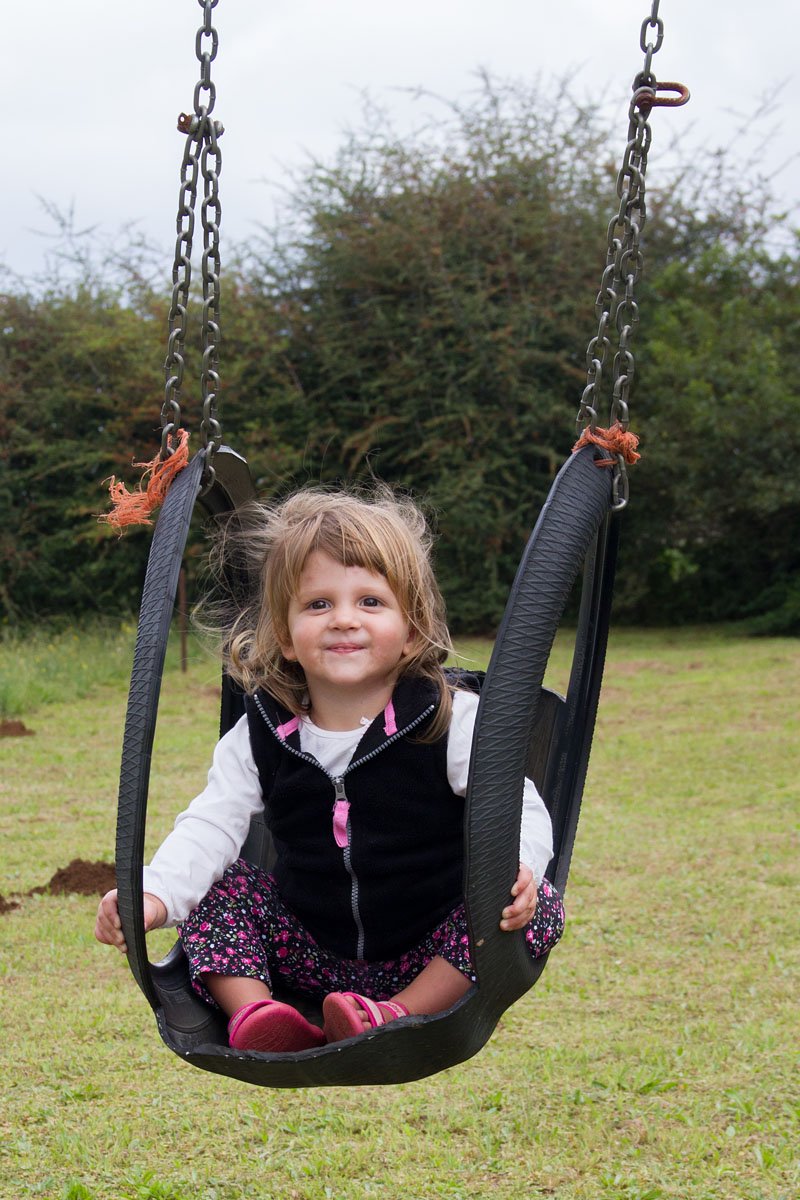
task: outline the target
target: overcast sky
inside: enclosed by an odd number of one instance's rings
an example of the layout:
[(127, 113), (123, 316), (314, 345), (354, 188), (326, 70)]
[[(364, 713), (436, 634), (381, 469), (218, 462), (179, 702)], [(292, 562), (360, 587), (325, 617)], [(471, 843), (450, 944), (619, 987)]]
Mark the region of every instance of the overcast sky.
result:
[[(348, 126), (357, 126), (363, 90), (391, 112), (400, 132), (415, 127), (426, 110), (403, 90), (420, 86), (451, 99), (467, 98), (479, 67), (505, 79), (574, 75), (581, 99), (596, 95), (617, 108), (621, 152), (631, 80), (640, 67), (639, 28), (650, 12), (650, 0), (408, 0), (401, 5), (374, 0), (221, 0), (213, 14), (221, 45), (212, 72), (218, 91), (216, 115), (223, 121), (223, 245), (242, 240), (273, 211), (274, 186), (307, 155), (331, 158)], [(172, 255), (182, 138), (174, 128), (178, 112), (190, 109), (198, 70), (194, 40), (203, 12), (195, 0), (23, 0), (6, 4), (3, 16), (3, 219), (0, 228), (0, 261), (24, 277), (41, 271), (47, 242), (33, 231), (51, 229), (37, 196), (65, 211), (73, 205), (78, 226), (97, 225), (109, 235), (130, 221)], [(764, 168), (777, 174), (774, 187), (787, 206), (800, 201), (800, 166), (796, 158), (800, 108), (796, 63), (799, 26), (794, 0), (661, 0), (666, 38), (653, 64), (659, 79), (680, 79), (692, 89), (692, 103), (684, 109), (655, 112), (649, 179), (657, 183), (659, 149), (675, 131), (709, 148), (729, 144), (745, 119), (783, 84), (773, 115), (761, 122), (759, 136), (771, 135)]]

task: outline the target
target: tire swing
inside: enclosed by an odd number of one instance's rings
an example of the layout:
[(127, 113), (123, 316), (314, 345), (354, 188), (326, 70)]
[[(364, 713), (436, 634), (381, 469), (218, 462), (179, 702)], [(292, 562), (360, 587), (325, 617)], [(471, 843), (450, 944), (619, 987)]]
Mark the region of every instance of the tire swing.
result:
[[(430, 1075), (470, 1058), (487, 1042), (501, 1014), (537, 981), (546, 959), (529, 960), (522, 931), (500, 932), (497, 920), (516, 875), (523, 775), (533, 777), (552, 816), (555, 854), (546, 874), (564, 894), (592, 740), (606, 648), (619, 527), (618, 512), (627, 504), (627, 463), (637, 459), (628, 425), (627, 398), (635, 366), (629, 343), (639, 318), (633, 292), (643, 264), (638, 238), (645, 223), (645, 169), (650, 142), (649, 111), (655, 105), (684, 103), (689, 94), (681, 85), (656, 83), (650, 63), (664, 36), (656, 0), (639, 36), (646, 63), (634, 80), (626, 151), (617, 183), (619, 213), (609, 224), (607, 260), (597, 301), (598, 331), (587, 349), (588, 375), (578, 417), (581, 438), (554, 481), (527, 545), (508, 600), (480, 697), (465, 815), (465, 900), (477, 983), (453, 1008), (436, 1015), (404, 1017), (356, 1038), (297, 1053), (264, 1054), (230, 1049), (224, 1018), (195, 996), (179, 942), (161, 963), (148, 962), (142, 904), (142, 869), (149, 776), (162, 673), (182, 558), (195, 504), (212, 517), (232, 511), (254, 495), (245, 460), (223, 445), (214, 410), (219, 267), (217, 190), (219, 125), (209, 118), (215, 96), (209, 69), (218, 44), (210, 13), (219, 0), (199, 0), (205, 16), (196, 44), (203, 74), (195, 92), (195, 116), (180, 118), (186, 133), (167, 368), (167, 391), (162, 417), (162, 465), (169, 462), (178, 431), (177, 393), (183, 373), (182, 348), (198, 159), (204, 174), (203, 341), (204, 447), (175, 477), (165, 495), (152, 540), (142, 598), (123, 744), (116, 849), (119, 908), (132, 974), (154, 1011), (160, 1035), (169, 1048), (194, 1066), (260, 1086), (290, 1087), (401, 1083)], [(566, 697), (542, 687), (549, 654), (572, 586), (583, 571), (579, 618)], [(619, 334), (609, 429), (598, 429), (596, 406), (612, 328)], [(256, 820), (241, 854), (252, 862), (267, 867), (272, 849), (265, 824)], [(228, 730), (243, 712), (242, 697), (223, 675), (221, 732)], [(314, 1019), (314, 1007), (292, 995), (291, 1001)], [(202, 53), (202, 37), (211, 38), (211, 52)], [(677, 99), (660, 97), (662, 90), (680, 93)]]

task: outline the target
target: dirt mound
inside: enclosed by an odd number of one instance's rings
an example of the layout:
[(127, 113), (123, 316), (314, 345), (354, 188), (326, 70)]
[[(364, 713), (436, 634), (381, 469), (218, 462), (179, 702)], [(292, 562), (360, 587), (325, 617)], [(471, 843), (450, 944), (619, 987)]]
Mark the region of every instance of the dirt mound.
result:
[(115, 865), (102, 861), (91, 862), (75, 858), (66, 866), (57, 870), (46, 885), (32, 889), (29, 894), (45, 893), (58, 894), (104, 895), (108, 891), (116, 886)]
[(19, 720), (3, 719), (0, 722), (0, 738), (9, 737), (30, 736), (34, 735), (34, 731), (27, 728), (23, 722)]
[[(47, 884), (30, 889), (24, 896), (31, 896), (39, 894), (61, 895), (72, 894), (101, 896), (116, 886), (115, 868), (113, 864), (103, 861), (88, 861), (74, 858), (66, 867), (59, 868), (53, 875)], [(14, 897), (6, 897), (0, 894), (0, 916), (19, 907), (19, 899)]]

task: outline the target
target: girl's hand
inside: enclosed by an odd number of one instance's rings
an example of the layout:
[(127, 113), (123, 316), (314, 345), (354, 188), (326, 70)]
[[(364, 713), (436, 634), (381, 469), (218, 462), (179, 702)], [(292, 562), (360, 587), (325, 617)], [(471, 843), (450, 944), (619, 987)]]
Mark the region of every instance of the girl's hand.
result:
[[(114, 946), (123, 953), (127, 951), (118, 910), (117, 889), (113, 889), (104, 896), (99, 905), (94, 933), (97, 940), (102, 943)], [(167, 910), (162, 901), (153, 894), (144, 893), (143, 900), (145, 931), (162, 926), (167, 920)]]
[(500, 928), (505, 931), (515, 930), (525, 927), (532, 919), (535, 913), (537, 904), (537, 888), (532, 872), (526, 864), (521, 863), (516, 881), (511, 890), (511, 894), (514, 899), (510, 905), (503, 909), (501, 916)]

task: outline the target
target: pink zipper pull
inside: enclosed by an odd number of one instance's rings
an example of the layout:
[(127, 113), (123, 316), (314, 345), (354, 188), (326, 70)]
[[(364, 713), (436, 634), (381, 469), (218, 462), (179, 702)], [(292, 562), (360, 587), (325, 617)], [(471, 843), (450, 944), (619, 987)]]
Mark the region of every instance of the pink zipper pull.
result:
[(346, 796), (343, 779), (339, 778), (333, 780), (336, 791), (336, 798), (333, 810), (333, 832), (336, 845), (343, 849), (347, 847), (349, 843), (347, 824), (349, 816), (350, 803)]

